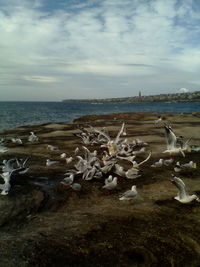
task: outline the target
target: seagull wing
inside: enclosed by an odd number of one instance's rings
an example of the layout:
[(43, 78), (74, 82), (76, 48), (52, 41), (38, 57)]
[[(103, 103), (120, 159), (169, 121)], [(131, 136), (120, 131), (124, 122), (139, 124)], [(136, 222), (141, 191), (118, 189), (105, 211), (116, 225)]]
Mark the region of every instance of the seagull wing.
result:
[(187, 197), (188, 195), (185, 188), (185, 183), (182, 181), (183, 180), (177, 177), (173, 177), (172, 179), (172, 183), (174, 183), (174, 184), (178, 189), (179, 190), (178, 197), (181, 199), (183, 199)]
[(90, 127), (91, 129), (97, 133), (98, 133), (103, 136), (109, 141), (110, 141), (110, 137), (104, 132), (95, 128), (91, 126)]
[(172, 129), (170, 126), (164, 126), (165, 130), (165, 133), (167, 145), (167, 149), (169, 149), (170, 150), (175, 148), (176, 146), (176, 144), (177, 138)]
[(149, 160), (152, 154), (151, 150), (149, 154), (145, 160), (139, 163), (138, 162), (138, 166), (142, 165), (144, 163)]
[(125, 123), (123, 123), (120, 130), (119, 131), (115, 139), (114, 143), (117, 144), (119, 141), (121, 135), (124, 131)]

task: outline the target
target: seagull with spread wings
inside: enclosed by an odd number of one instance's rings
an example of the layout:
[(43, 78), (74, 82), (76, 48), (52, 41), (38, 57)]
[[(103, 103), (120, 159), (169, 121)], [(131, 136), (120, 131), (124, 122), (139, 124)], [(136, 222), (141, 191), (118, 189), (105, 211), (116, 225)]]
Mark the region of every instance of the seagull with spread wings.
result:
[(186, 204), (192, 202), (193, 200), (197, 200), (195, 201), (200, 202), (200, 200), (198, 196), (194, 194), (192, 195), (190, 195), (187, 193), (185, 184), (182, 179), (177, 177), (173, 175), (171, 179), (171, 182), (177, 187), (178, 191), (178, 195), (173, 198), (180, 202), (184, 204)]
[(167, 150), (163, 151), (163, 153), (169, 153), (171, 155), (176, 155), (180, 153), (185, 157), (185, 155), (182, 148), (181, 147), (177, 147), (177, 138), (171, 127), (172, 126), (164, 126), (165, 131), (165, 135), (167, 144)]

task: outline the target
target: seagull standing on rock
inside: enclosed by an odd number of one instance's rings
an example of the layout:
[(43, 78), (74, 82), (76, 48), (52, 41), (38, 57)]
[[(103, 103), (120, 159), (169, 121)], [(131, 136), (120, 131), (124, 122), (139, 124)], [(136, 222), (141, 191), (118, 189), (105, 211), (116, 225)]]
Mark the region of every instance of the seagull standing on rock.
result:
[(162, 159), (158, 159), (160, 160), (151, 165), (151, 167), (155, 168), (159, 168), (163, 166), (164, 162), (164, 160)]
[(33, 133), (35, 132), (30, 132), (30, 136), (28, 137), (28, 141), (31, 142), (35, 142), (39, 140), (39, 138)]
[(117, 177), (115, 177), (113, 178), (111, 174), (106, 180), (105, 178), (105, 184), (102, 188), (109, 190), (112, 190), (116, 188), (117, 184)]
[(193, 161), (189, 161), (191, 162), (183, 164), (181, 165), (178, 161), (176, 164), (174, 168), (175, 173), (176, 172), (187, 171), (194, 169), (196, 169), (196, 163), (193, 162)]
[(59, 164), (59, 161), (53, 161), (49, 159), (47, 159), (46, 162), (46, 166), (51, 167), (49, 166), (54, 166)]
[(125, 192), (120, 196), (119, 200), (131, 200), (136, 197), (137, 193), (136, 186), (134, 185), (130, 188), (132, 189)]

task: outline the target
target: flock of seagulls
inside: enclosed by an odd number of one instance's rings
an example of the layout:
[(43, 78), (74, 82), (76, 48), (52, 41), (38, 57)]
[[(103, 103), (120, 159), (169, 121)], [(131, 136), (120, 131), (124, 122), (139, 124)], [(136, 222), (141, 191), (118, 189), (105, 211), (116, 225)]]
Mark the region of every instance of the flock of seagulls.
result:
[(29, 169), (30, 168), (26, 167), (26, 164), (29, 158), (27, 158), (24, 160), (18, 160), (17, 158), (13, 158), (8, 160), (3, 160), (1, 167), (2, 171), (4, 171), (0, 175), (3, 178), (4, 182), (5, 183), (1, 184), (0, 183), (1, 195), (6, 195), (8, 194), (11, 187), (11, 181), (14, 176), (18, 174), (18, 175), (22, 175), (26, 173)]
[[(71, 188), (76, 191), (80, 191), (82, 187), (76, 180), (81, 177), (83, 180), (90, 181), (93, 179), (105, 179), (102, 188), (111, 192), (117, 188), (118, 184), (118, 177), (122, 177), (125, 179), (138, 179), (141, 175), (140, 171), (143, 164), (147, 162), (152, 157), (152, 152), (147, 152), (148, 143), (138, 139), (128, 141), (125, 124), (123, 123), (114, 139), (110, 136), (106, 128), (100, 130), (90, 125), (89, 130), (83, 127), (79, 127), (80, 132), (74, 135), (82, 139), (83, 147), (77, 147), (74, 151), (74, 155), (67, 157), (66, 153), (60, 153), (60, 159), (66, 161), (66, 164), (71, 164), (74, 160), (73, 168), (67, 170), (61, 183), (65, 187)], [(167, 146), (163, 153), (168, 153), (170, 157), (166, 159), (161, 159), (149, 166), (152, 168), (164, 168), (167, 166), (173, 166), (173, 171), (180, 173), (187, 170), (192, 170), (197, 168), (196, 164), (192, 161), (182, 164), (179, 162), (175, 162), (174, 156), (179, 155), (185, 157), (185, 153), (193, 151), (200, 152), (200, 147), (189, 145), (191, 138), (185, 142), (183, 137), (177, 137), (174, 132), (171, 126), (165, 124), (164, 129)], [(1, 178), (5, 181), (0, 185), (1, 195), (7, 195), (10, 190), (12, 177), (16, 175), (24, 175), (29, 169), (26, 165), (30, 158), (22, 159), (13, 158), (8, 160), (3, 160), (0, 167), (2, 170)], [(186, 190), (186, 187), (182, 179), (173, 175), (170, 181), (178, 188), (178, 195), (174, 198), (181, 203), (189, 203), (194, 200), (200, 202), (199, 197), (195, 195), (189, 195)], [(119, 200), (131, 200), (137, 196), (137, 192), (136, 185), (132, 185), (131, 189), (128, 190), (119, 196)], [(58, 160), (46, 159), (46, 167), (58, 166), (62, 163)], [(91, 151), (86, 146), (96, 144), (104, 151), (99, 156), (97, 150)], [(3, 137), (0, 141), (0, 153), (6, 153), (9, 149), (4, 145), (6, 141)], [(39, 138), (32, 131), (28, 137), (28, 142), (38, 142)], [(47, 149), (54, 152), (59, 153), (60, 151), (59, 147), (51, 145), (47, 145)], [(23, 143), (21, 139), (17, 138), (11, 138), (11, 142), (15, 144), (22, 145)], [(143, 161), (138, 162), (136, 159), (138, 155), (148, 154)], [(153, 123), (158, 124), (163, 120), (161, 116)]]

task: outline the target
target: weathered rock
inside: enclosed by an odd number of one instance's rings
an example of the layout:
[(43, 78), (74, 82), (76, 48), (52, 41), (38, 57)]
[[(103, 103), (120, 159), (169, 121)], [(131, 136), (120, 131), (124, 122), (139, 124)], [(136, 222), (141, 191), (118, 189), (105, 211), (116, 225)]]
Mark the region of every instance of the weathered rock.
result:
[[(0, 159), (31, 156), (29, 163), (30, 170), (26, 175), (14, 179), (10, 194), (6, 196), (0, 196), (0, 250), (1, 256), (0, 266), (36, 266), (40, 267), (55, 266), (149, 266), (167, 266), (198, 267), (200, 263), (200, 203), (195, 202), (185, 206), (173, 199), (178, 190), (169, 181), (174, 168), (170, 166), (156, 170), (149, 166), (162, 156), (167, 157), (161, 152), (166, 148), (162, 124), (155, 126), (156, 114), (132, 113), (129, 114), (115, 114), (99, 116), (86, 116), (77, 120), (72, 124), (50, 124), (31, 127), (39, 138), (38, 142), (31, 144), (26, 141), (30, 131), (30, 127), (24, 127), (3, 132), (8, 137), (17, 136), (24, 140), (23, 146), (17, 146), (8, 142), (9, 152), (0, 155)], [(74, 155), (74, 150), (77, 146), (82, 147), (81, 140), (73, 135), (77, 130), (77, 124), (81, 124), (86, 127), (90, 125), (97, 127), (108, 127), (110, 134), (114, 136), (124, 120), (127, 130), (127, 138), (131, 140), (139, 138), (149, 143), (149, 149), (153, 152), (152, 158), (141, 167), (142, 176), (134, 180), (128, 180), (118, 176), (118, 187), (114, 193), (109, 195), (102, 189), (105, 177), (91, 181), (77, 180), (83, 187), (80, 192), (60, 184), (66, 170), (72, 168), (73, 162), (68, 165), (60, 159), (60, 154), (66, 152), (68, 156)], [(192, 136), (191, 144), (200, 145), (200, 129), (199, 118), (195, 112), (195, 116), (191, 114), (162, 114), (166, 118), (165, 123), (170, 122), (177, 135), (184, 135), (186, 139)], [(190, 192), (200, 193), (199, 153), (194, 152), (186, 155), (186, 159), (180, 156), (175, 158), (183, 163), (192, 160), (197, 163), (197, 169), (188, 174), (181, 174)], [(119, 194), (130, 188), (133, 184), (137, 185), (138, 195), (132, 202), (126, 203), (119, 201)], [(47, 158), (60, 161), (61, 165), (49, 168), (45, 164)], [(60, 147), (60, 153), (56, 153), (46, 149), (48, 144)], [(103, 151), (97, 146), (89, 146), (90, 150), (98, 149), (99, 153)]]

